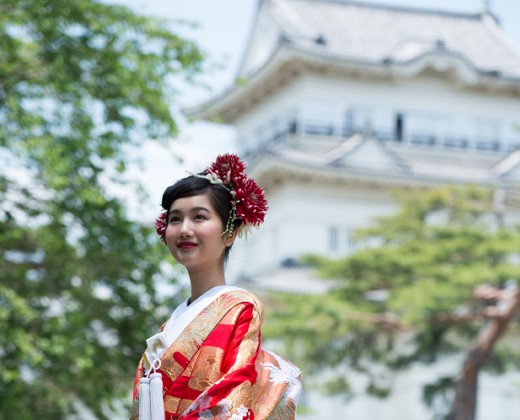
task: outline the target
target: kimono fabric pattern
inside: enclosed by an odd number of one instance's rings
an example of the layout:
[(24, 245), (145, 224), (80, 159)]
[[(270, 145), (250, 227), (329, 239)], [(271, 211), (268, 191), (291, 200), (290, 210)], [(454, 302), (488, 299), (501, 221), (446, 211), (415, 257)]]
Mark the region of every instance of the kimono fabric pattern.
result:
[[(196, 419), (230, 419), (234, 420), (257, 419), (287, 419), (295, 417), (296, 406), (301, 389), (299, 369), (275, 354), (262, 349), (260, 329), (263, 319), (263, 305), (254, 295), (241, 289), (235, 288), (220, 295), (200, 311), (161, 356), (158, 373), (162, 374), (165, 420)], [(131, 419), (139, 419), (139, 388), (141, 379), (150, 365), (145, 352), (141, 359), (135, 376)]]

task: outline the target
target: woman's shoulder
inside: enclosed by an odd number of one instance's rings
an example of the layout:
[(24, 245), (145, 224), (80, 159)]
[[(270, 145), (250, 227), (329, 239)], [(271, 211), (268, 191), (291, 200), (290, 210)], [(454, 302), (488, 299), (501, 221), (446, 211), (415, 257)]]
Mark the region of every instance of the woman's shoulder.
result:
[(229, 290), (224, 293), (225, 298), (232, 301), (236, 304), (245, 303), (249, 303), (253, 304), (256, 309), (261, 313), (263, 313), (263, 305), (260, 299), (256, 295), (251, 292), (241, 288), (233, 286), (230, 286)]

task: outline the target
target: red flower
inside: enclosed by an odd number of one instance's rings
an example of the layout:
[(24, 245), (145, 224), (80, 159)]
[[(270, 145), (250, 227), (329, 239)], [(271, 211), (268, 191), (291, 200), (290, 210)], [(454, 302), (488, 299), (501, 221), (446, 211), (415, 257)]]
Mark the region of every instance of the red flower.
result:
[(167, 226), (166, 219), (166, 211), (162, 211), (155, 221), (155, 228), (157, 233), (163, 242), (166, 244), (166, 242), (165, 235)]
[(229, 184), (238, 184), (245, 177), (244, 173), (246, 166), (245, 162), (241, 161), (239, 157), (235, 154), (226, 154), (222, 155), (219, 155), (207, 170), (209, 172), (216, 174), (223, 184), (229, 187)]
[(234, 191), (234, 198), (236, 202), (236, 211), (237, 217), (241, 219), (247, 225), (259, 226), (264, 220), (265, 214), (268, 208), (267, 201), (263, 190), (253, 179), (249, 178), (238, 184)]

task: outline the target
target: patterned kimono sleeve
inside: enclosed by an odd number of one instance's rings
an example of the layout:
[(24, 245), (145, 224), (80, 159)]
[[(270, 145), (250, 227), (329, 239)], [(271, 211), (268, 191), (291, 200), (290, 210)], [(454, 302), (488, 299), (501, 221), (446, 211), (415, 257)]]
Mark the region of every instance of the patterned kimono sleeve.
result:
[(257, 377), (257, 371), (255, 365), (260, 349), (261, 340), (260, 329), (263, 319), (263, 309), (261, 303), (243, 302), (235, 307), (223, 320), (222, 326), (229, 325), (228, 334), (211, 334), (203, 345), (210, 346), (218, 345), (224, 347), (225, 351), (220, 366), (220, 378), (200, 395), (182, 415), (181, 419), (254, 419), (254, 414), (251, 408), (255, 400), (255, 385)]

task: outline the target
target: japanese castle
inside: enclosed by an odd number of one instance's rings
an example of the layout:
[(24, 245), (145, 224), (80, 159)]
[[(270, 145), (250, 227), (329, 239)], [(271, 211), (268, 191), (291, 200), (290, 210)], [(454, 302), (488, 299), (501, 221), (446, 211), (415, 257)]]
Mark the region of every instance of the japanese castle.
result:
[[(520, 196), (517, 191), (520, 180), (520, 51), (503, 33), (496, 17), (489, 12), (470, 14), (387, 6), (342, 0), (264, 0), (259, 2), (255, 20), (235, 84), (189, 113), (196, 118), (221, 121), (236, 128), (238, 153), (249, 162), (249, 172), (266, 190), (270, 208), (265, 224), (236, 250), (230, 270), (237, 282), (253, 289), (274, 289), (300, 293), (319, 293), (325, 291), (326, 283), (316, 281), (311, 271), (297, 264), (299, 256), (310, 253), (339, 257), (347, 255), (359, 247), (352, 234), (355, 229), (369, 225), (376, 217), (393, 213), (398, 208), (390, 191), (396, 188), (471, 183), (495, 188), (497, 203), (504, 223), (520, 222)], [(339, 419), (424, 420), (430, 418), (422, 406), (415, 406), (409, 401), (420, 401), (420, 387), (416, 385), (425, 371), (414, 371), (401, 378), (392, 399), (379, 403), (369, 399), (359, 399), (339, 410)], [(520, 391), (515, 396), (508, 393), (512, 383), (503, 378), (487, 388), (485, 378), (482, 383), (487, 399), (479, 409), (479, 420), (511, 420), (520, 418)], [(301, 418), (330, 419), (344, 403), (331, 399), (318, 404), (322, 412)]]

